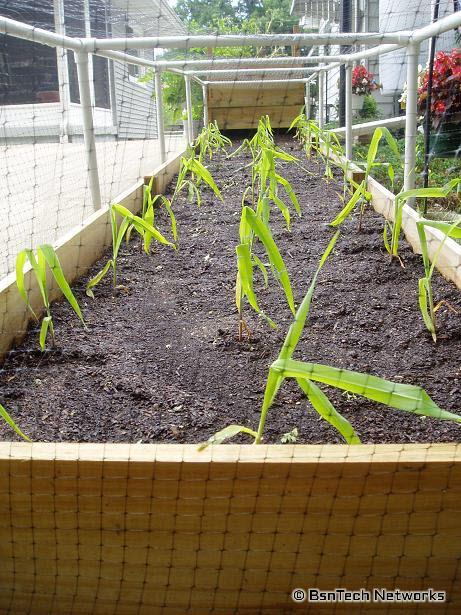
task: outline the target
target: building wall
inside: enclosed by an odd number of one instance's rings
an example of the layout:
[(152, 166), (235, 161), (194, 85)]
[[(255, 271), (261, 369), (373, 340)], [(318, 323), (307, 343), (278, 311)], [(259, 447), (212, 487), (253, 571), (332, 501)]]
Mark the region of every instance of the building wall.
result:
[(140, 84), (136, 82), (136, 78), (129, 75), (128, 66), (118, 62), (114, 62), (114, 67), (117, 123), (118, 135), (119, 139), (128, 139), (157, 138), (156, 105), (155, 101), (152, 97), (152, 88), (150, 84), (146, 85)]

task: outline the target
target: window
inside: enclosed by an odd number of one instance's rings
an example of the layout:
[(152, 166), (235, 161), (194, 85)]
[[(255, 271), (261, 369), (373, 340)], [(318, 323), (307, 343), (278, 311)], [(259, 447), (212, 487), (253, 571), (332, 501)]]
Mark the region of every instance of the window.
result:
[[(0, 105), (59, 102), (59, 88), (56, 49), (5, 35), (0, 35)], [(54, 31), (54, 23), (53, 0), (21, 0), (21, 2), (11, 2), (11, 0), (0, 0), (0, 14), (9, 18), (13, 19), (48, 30)]]
[[(133, 78), (137, 80), (140, 75), (140, 67), (132, 64), (127, 64), (128, 75)], [(128, 25), (128, 16), (126, 16), (126, 21), (125, 32), (127, 37), (132, 37), (134, 33), (133, 29)], [(139, 58), (139, 50), (135, 49), (126, 49), (126, 53)]]

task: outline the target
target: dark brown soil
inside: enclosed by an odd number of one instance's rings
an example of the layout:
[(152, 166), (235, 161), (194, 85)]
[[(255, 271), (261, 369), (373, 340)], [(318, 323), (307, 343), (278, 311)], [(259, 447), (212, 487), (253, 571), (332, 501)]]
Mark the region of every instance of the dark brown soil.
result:
[[(38, 330), (31, 330), (24, 344), (10, 353), (0, 374), (1, 401), (21, 427), (33, 440), (56, 441), (133, 442), (200, 442), (230, 423), (240, 423), (256, 429), (268, 367), (277, 355), (292, 317), (274, 280), (266, 292), (259, 278), (256, 286), (261, 305), (280, 325), (274, 332), (248, 308), (246, 316), (253, 337), (239, 344), (234, 294), (240, 201), (250, 173), (238, 169), (246, 162), (242, 157), (224, 161), (221, 155), (209, 166), (218, 185), (223, 187), (224, 204), (206, 192), (201, 209), (181, 198), (175, 207), (180, 237), (179, 252), (157, 245), (150, 257), (141, 252), (138, 238), (122, 248), (119, 264), (119, 281), (127, 288), (113, 291), (108, 278), (95, 289), (96, 300), (86, 298), (83, 279), (75, 289), (89, 327), (85, 332), (64, 302), (53, 306), (58, 348), (42, 354), (38, 349)], [(441, 407), (455, 412), (461, 410), (461, 316), (444, 307), (438, 311), (439, 339), (435, 345), (424, 327), (417, 305), (417, 281), (422, 274), (421, 259), (403, 246), (404, 267), (389, 261), (382, 244), (382, 219), (369, 209), (359, 235), (356, 217), (346, 222), (335, 250), (320, 277), (307, 326), (294, 358), (367, 372), (400, 382), (422, 385)], [(314, 162), (303, 162), (315, 175), (291, 165), (282, 172), (291, 181), (302, 205), (303, 218), (293, 217), (292, 233), (287, 231), (278, 212), (273, 214), (274, 233), (290, 273), (297, 302), (304, 296), (319, 259), (334, 231), (326, 225), (340, 209), (340, 183), (325, 183)], [(364, 443), (459, 441), (461, 426), (407, 414), (324, 387), (338, 409), (351, 421)], [(298, 427), (300, 443), (342, 442), (336, 431), (315, 414), (293, 382), (285, 382), (268, 417), (265, 440), (276, 444), (284, 433)], [(454, 308), (461, 309), (460, 291), (436, 274), (434, 286), (437, 300), (447, 299)], [(280, 144), (303, 155), (292, 141), (283, 137)], [(12, 432), (2, 425), (0, 437), (11, 440)], [(167, 221), (159, 217), (160, 227), (168, 233)], [(104, 258), (91, 270), (93, 275), (103, 266)]]

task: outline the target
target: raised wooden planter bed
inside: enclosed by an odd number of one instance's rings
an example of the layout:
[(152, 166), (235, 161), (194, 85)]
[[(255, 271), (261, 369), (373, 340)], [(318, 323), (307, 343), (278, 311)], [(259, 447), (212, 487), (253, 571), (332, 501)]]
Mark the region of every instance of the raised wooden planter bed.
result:
[[(461, 450), (459, 444), (382, 444), (351, 447), (340, 445), (226, 445), (199, 452), (196, 444), (29, 444), (0, 442), (0, 543), (3, 556), (0, 571), (0, 613), (62, 614), (201, 614), (238, 615), (302, 612), (389, 612), (392, 607), (381, 604), (339, 605), (295, 604), (290, 597), (293, 589), (375, 588), (446, 591), (447, 603), (395, 605), (396, 612), (458, 613), (461, 607), (461, 528)], [(99, 229), (92, 244), (97, 257), (109, 240), (106, 212), (95, 216)], [(69, 274), (71, 278), (87, 269), (89, 261)], [(17, 304), (10, 289), (8, 311)], [(82, 239), (74, 238), (74, 251)], [(360, 240), (350, 245), (352, 254)]]
[[(290, 592), (295, 588), (366, 588), (435, 589), (447, 592), (447, 604), (366, 605), (340, 605), (340, 612), (397, 612), (458, 613), (461, 605), (460, 553), (461, 475), (461, 449), (456, 445), (298, 446), (221, 446), (200, 453), (194, 445), (0, 444), (0, 449), (0, 488), (2, 564), (0, 572), (0, 609), (2, 613), (61, 614), (115, 613), (122, 615), (162, 613), (229, 614), (316, 612), (323, 607), (311, 603), (293, 604)], [(332, 604), (324, 606), (326, 613), (338, 607)]]

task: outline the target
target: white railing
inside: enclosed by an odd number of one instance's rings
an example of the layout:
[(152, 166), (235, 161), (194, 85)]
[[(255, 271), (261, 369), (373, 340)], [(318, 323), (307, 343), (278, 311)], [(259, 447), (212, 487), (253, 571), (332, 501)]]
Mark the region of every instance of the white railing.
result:
[[(404, 189), (414, 188), (415, 151), (417, 128), (417, 99), (418, 57), (421, 43), (425, 40), (461, 26), (461, 11), (417, 30), (386, 33), (364, 33), (233, 35), (117, 38), (110, 39), (74, 38), (47, 31), (0, 16), (0, 33), (71, 51), (76, 55), (83, 120), (87, 170), (94, 210), (101, 208), (101, 200), (88, 66), (89, 54), (97, 55), (154, 70), (158, 131), (162, 162), (166, 158), (161, 79), (161, 71), (170, 71), (184, 75), (186, 90), (187, 122), (187, 138), (189, 143), (193, 140), (191, 80), (197, 81), (202, 87), (204, 106), (204, 122), (208, 123), (207, 90), (209, 86), (227, 87), (234, 82), (212, 79), (219, 75), (234, 76), (245, 74), (267, 72), (268, 77), (252, 80), (239, 80), (239, 85), (306, 83), (306, 112), (310, 104), (310, 82), (317, 74), (319, 79), (318, 98), (323, 102), (325, 89), (325, 74), (342, 64), (346, 65), (345, 137), (346, 155), (349, 160), (352, 156), (352, 64), (358, 60), (382, 55), (405, 47), (407, 63), (407, 95), (405, 128)], [(150, 61), (127, 54), (126, 49), (175, 48), (179, 49), (254, 46), (259, 47), (296, 45), (369, 45), (370, 49), (348, 54), (288, 57)], [(289, 77), (282, 80), (271, 78), (269, 74), (281, 71), (306, 74), (305, 78)], [(319, 126), (324, 126), (324, 105), (319, 103)], [(313, 68), (306, 65), (318, 64)], [(300, 64), (304, 66), (289, 69)]]

